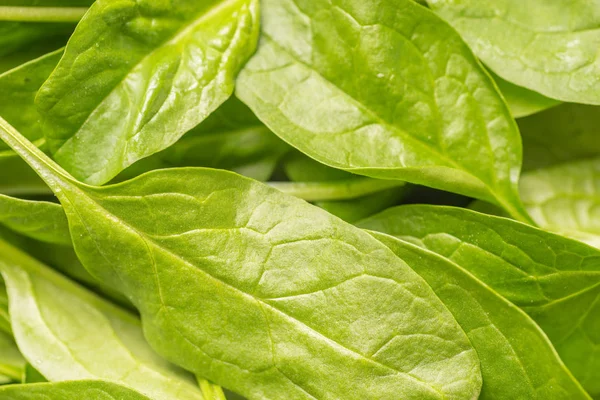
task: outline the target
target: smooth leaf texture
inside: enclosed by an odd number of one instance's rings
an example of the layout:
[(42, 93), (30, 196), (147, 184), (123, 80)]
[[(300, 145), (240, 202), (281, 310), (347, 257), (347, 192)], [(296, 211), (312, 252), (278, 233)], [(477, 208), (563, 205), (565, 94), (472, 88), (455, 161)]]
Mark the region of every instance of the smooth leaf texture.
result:
[[(44, 138), (41, 126), (41, 117), (36, 108), (34, 102), (37, 92), (56, 66), (62, 55), (62, 49), (38, 58), (0, 75), (0, 108), (0, 115), (32, 141)], [(6, 146), (2, 143), (0, 149), (5, 150)]]
[(524, 175), (521, 184), (521, 191), (524, 203), (528, 211), (539, 226), (566, 236), (580, 240), (596, 247), (600, 247), (600, 157), (587, 160), (576, 161), (530, 172)]
[[(452, 313), (467, 334), (477, 352), (480, 359), (483, 378), (483, 385), (480, 399), (533, 399), (545, 400), (550, 399), (589, 399), (589, 397), (563, 364), (545, 335), (529, 317), (512, 304), (491, 290), (459, 266), (418, 247), (381, 233), (373, 232), (372, 234), (393, 250), (397, 256), (404, 260), (419, 274), (424, 278)], [(370, 227), (369, 222), (359, 225)]]
[(524, 161), (523, 170), (529, 170), (542, 168), (565, 162), (600, 156), (600, 107), (575, 104), (564, 104), (533, 116), (521, 119), (518, 122), (523, 138), (524, 154)]
[(8, 299), (4, 282), (0, 277), (0, 331), (5, 333), (12, 334), (12, 330), (10, 324), (10, 319), (8, 309)]
[(590, 104), (600, 104), (600, 59), (597, 49), (600, 44), (600, 3), (596, 0), (558, 0), (554, 1), (532, 0), (427, 0), (429, 6), (452, 24), (460, 33), (480, 59), (497, 74), (508, 81), (558, 100)]
[[(535, 114), (558, 105), (562, 102), (544, 96), (538, 93), (513, 84), (492, 73), (491, 74), (505, 99), (511, 111), (512, 115), (516, 118), (521, 118)], [(524, 162), (527, 162), (527, 157), (524, 157)]]
[(237, 72), (254, 50), (258, 34), (258, 0), (161, 1), (157, 0), (98, 0), (90, 9), (69, 41), (63, 59), (38, 94), (38, 105), (47, 122), (45, 132), (55, 159), (76, 177), (90, 183), (105, 183), (134, 162), (168, 147), (201, 122), (231, 95)]
[(0, 195), (0, 223), (15, 231), (24, 235), (43, 242), (67, 246), (71, 246), (71, 239), (67, 220), (64, 212), (59, 204), (47, 202), (23, 200), (7, 196)]
[(25, 361), (18, 349), (11, 335), (0, 330), (0, 385), (6, 384), (12, 382), (19, 381), (25, 366)]
[[(398, 207), (388, 210), (361, 223), (365, 227), (390, 234), (439, 254), (464, 268), (501, 295), (527, 312), (540, 326), (552, 341), (562, 359), (587, 390), (596, 398), (600, 397), (600, 338), (598, 327), (600, 316), (600, 252), (581, 243), (507, 219), (489, 216), (458, 208), (420, 205)], [(490, 310), (489, 315), (507, 315), (499, 310)], [(531, 350), (532, 356), (539, 357), (538, 353)]]
[[(397, 204), (405, 196), (409, 189), (403, 182), (397, 182), (397, 187), (382, 190), (390, 181), (380, 181), (376, 184), (356, 175), (340, 170), (329, 167), (309, 158), (301, 153), (297, 152), (291, 154), (285, 158), (283, 165), (286, 174), (289, 179), (298, 183), (289, 185), (290, 194), (304, 194), (306, 199), (314, 201), (320, 194), (321, 200), (313, 202), (319, 207), (348, 222), (355, 222)], [(365, 189), (378, 190), (372, 194), (366, 194)], [(324, 182), (316, 185), (315, 182)]]
[(232, 170), (241, 174), (258, 180), (265, 181), (271, 177), (281, 157), (289, 151), (290, 147), (275, 135), (258, 120), (246, 106), (233, 96), (202, 123), (184, 136), (172, 146), (150, 157), (139, 161), (130, 167), (117, 177), (116, 181), (126, 180), (155, 169), (178, 167), (199, 166)]
[(97, 277), (126, 293), (141, 313), (147, 339), (165, 358), (251, 399), (363, 399), (367, 398), (440, 399), (473, 399), (480, 391), (479, 361), (463, 331), (426, 283), (383, 245), (364, 232), (311, 205), (252, 180), (225, 171), (204, 169), (172, 169), (149, 173), (137, 179), (114, 186), (94, 187), (78, 183), (3, 121), (0, 137), (24, 157), (54, 189), (67, 214), (75, 247), (84, 265)]
[(342, 0), (333, 2), (324, 0), (263, 0), (263, 32), (258, 52), (245, 67), (238, 80), (237, 94), (271, 130), (295, 147), (324, 164), (356, 173), (386, 179), (399, 179), (497, 202), (518, 218), (528, 220), (519, 202), (517, 187), (521, 161), (519, 133), (507, 107), (490, 78), (455, 31), (432, 12), (410, 0)]
[(82, 381), (51, 383), (44, 383), (20, 385), (13, 385), (0, 387), (0, 400), (83, 400), (150, 400), (149, 398), (128, 388), (109, 382), (84, 380)]
[(7, 285), (12, 326), (15, 338), (22, 353), (32, 366), (50, 381), (58, 381), (88, 379), (102, 379), (124, 384), (154, 399), (191, 399), (202, 400), (203, 396), (191, 376), (170, 365), (155, 354), (145, 342), (139, 321), (133, 316), (71, 282), (5, 242), (0, 241), (0, 271)]

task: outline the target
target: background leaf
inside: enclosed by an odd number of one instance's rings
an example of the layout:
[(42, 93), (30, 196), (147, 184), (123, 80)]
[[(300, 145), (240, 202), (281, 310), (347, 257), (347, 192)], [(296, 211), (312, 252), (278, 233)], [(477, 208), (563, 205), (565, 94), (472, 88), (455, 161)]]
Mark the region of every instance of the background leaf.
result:
[(456, 32), (432, 12), (410, 0), (346, 0), (333, 3), (323, 0), (264, 0), (263, 5), (263, 32), (258, 52), (246, 66), (238, 79), (237, 94), (273, 132), (309, 156), (330, 166), (369, 176), (388, 179), (398, 179), (498, 202), (518, 218), (528, 220), (518, 200), (517, 183), (521, 161), (521, 149), (518, 131), (504, 101), (498, 94), (494, 84)]
[(47, 122), (45, 133), (55, 159), (81, 181), (104, 184), (134, 162), (168, 147), (203, 120), (231, 95), (237, 72), (254, 50), (258, 34), (258, 0), (222, 0), (171, 2), (151, 1), (98, 0), (79, 24), (68, 44), (63, 59), (38, 94), (38, 105)]

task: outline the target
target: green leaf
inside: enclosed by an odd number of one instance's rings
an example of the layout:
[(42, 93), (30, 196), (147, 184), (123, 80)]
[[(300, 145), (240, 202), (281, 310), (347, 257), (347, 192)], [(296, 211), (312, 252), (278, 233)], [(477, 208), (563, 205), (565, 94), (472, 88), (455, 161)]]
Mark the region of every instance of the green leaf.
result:
[(555, 1), (529, 0), (518, 2), (510, 0), (427, 0), (430, 7), (448, 21), (457, 29), (479, 58), (496, 73), (508, 81), (555, 99), (570, 102), (600, 104), (600, 66), (597, 49), (600, 38), (600, 31), (596, 28), (600, 22), (600, 9), (595, 1), (581, 0)]
[[(31, 141), (35, 141), (44, 138), (41, 126), (41, 117), (36, 108), (34, 102), (37, 92), (55, 68), (63, 53), (61, 49), (38, 58), (0, 75), (0, 91), (2, 95), (0, 99), (0, 115), (21, 132)], [(6, 149), (6, 145), (1, 144), (0, 149)]]
[(135, 317), (72, 282), (5, 242), (0, 241), (0, 271), (7, 285), (12, 327), (16, 341), (24, 357), (44, 376), (51, 381), (60, 381), (82, 379), (103, 379), (125, 384), (152, 398), (161, 399), (204, 399), (191, 376), (170, 365), (155, 354), (145, 342), (140, 323)]
[[(401, 206), (386, 211), (361, 223), (365, 227), (390, 234), (439, 254), (464, 268), (501, 295), (528, 313), (547, 334), (564, 362), (587, 390), (596, 398), (600, 396), (600, 351), (597, 344), (600, 340), (597, 325), (600, 320), (600, 252), (581, 243), (559, 236), (507, 219), (489, 216), (464, 209), (424, 205), (420, 206)], [(507, 315), (502, 310), (496, 309), (489, 312), (490, 316)]]
[(575, 161), (529, 172), (523, 176), (521, 184), (521, 192), (525, 206), (532, 217), (539, 226), (557, 233), (580, 240), (596, 247), (600, 247), (600, 158)]
[(16, 382), (20, 381), (22, 373), (25, 367), (25, 361), (15, 343), (11, 335), (8, 333), (0, 331), (0, 384), (4, 384), (12, 382)]
[(40, 400), (38, 399), (50, 400), (151, 400), (149, 398), (128, 388), (109, 382), (84, 380), (80, 381), (52, 383), (43, 383), (20, 385), (13, 385), (0, 387), (0, 400)]
[(172, 146), (154, 155), (139, 161), (127, 169), (117, 177), (114, 181), (123, 181), (155, 169), (194, 166), (200, 166), (232, 170), (241, 174), (258, 180), (265, 181), (271, 177), (281, 157), (290, 150), (289, 146), (275, 135), (258, 120), (246, 106), (233, 96), (197, 127), (185, 135)]
[(55, 159), (76, 177), (90, 183), (105, 183), (137, 160), (151, 155), (173, 144), (185, 133), (196, 126), (231, 95), (237, 72), (254, 50), (258, 34), (258, 0), (217, 0), (166, 2), (159, 0), (98, 0), (90, 9), (69, 41), (63, 59), (38, 94), (37, 103), (47, 122), (45, 133)]
[(10, 323), (10, 318), (8, 310), (8, 299), (6, 291), (5, 282), (0, 278), (0, 331), (12, 335), (12, 329)]
[[(513, 84), (501, 78), (492, 72), (491, 74), (510, 108), (512, 115), (516, 118), (521, 118), (538, 113), (549, 108), (559, 105), (561, 102), (544, 96), (538, 93)], [(528, 161), (526, 156), (524, 158), (524, 164)]]
[(432, 12), (410, 0), (344, 0), (333, 3), (326, 0), (264, 0), (263, 4), (263, 32), (259, 49), (238, 77), (237, 94), (272, 131), (304, 153), (329, 166), (372, 177), (403, 180), (497, 202), (518, 218), (528, 220), (519, 200), (517, 184), (521, 162), (521, 149), (519, 133), (510, 113), (494, 84), (456, 32)]
[(67, 220), (64, 212), (62, 208), (59, 204), (40, 201), (31, 201), (0, 195), (0, 223), (26, 236), (43, 242), (67, 246), (71, 246), (71, 239)]
[(0, 136), (16, 151), (53, 187), (67, 214), (77, 253), (85, 266), (94, 276), (126, 293), (140, 311), (147, 339), (159, 353), (185, 368), (251, 398), (288, 399), (336, 398), (473, 399), (480, 392), (479, 362), (466, 336), (426, 283), (386, 247), (366, 233), (301, 200), (283, 194), (270, 187), (226, 171), (195, 168), (156, 171), (116, 186), (96, 187), (78, 183), (3, 121)]
[[(528, 316), (474, 277), (458, 265), (421, 248), (384, 234), (373, 232), (374, 236), (390, 247), (396, 255), (407, 262), (409, 266), (424, 278), (448, 308), (465, 331), (478, 354), (481, 364), (483, 383), (480, 399), (508, 400), (521, 399), (562, 399), (566, 400), (590, 398), (563, 364), (545, 335)], [(372, 224), (368, 221), (360, 225), (367, 228)], [(380, 225), (375, 217), (374, 222), (375, 226)]]
[[(360, 176), (326, 166), (298, 152), (295, 152), (286, 157), (283, 164), (285, 172), (289, 179), (298, 183), (288, 185), (289, 193), (295, 195), (300, 194), (306, 197), (299, 197), (314, 201), (318, 194), (321, 200), (313, 202), (314, 204), (350, 223), (360, 220), (397, 204), (405, 196), (409, 189), (404, 182), (399, 182), (390, 189), (380, 191), (393, 181), (372, 181), (366, 180)], [(366, 194), (365, 189), (378, 190), (372, 194)], [(314, 182), (323, 182), (318, 184)]]
[(533, 116), (521, 119), (518, 122), (523, 137), (524, 155), (524, 170), (538, 169), (569, 161), (575, 161), (600, 155), (600, 107), (574, 104), (564, 104)]
[(22, 383), (39, 383), (48, 382), (48, 380), (37, 370), (30, 364), (26, 363), (23, 374)]

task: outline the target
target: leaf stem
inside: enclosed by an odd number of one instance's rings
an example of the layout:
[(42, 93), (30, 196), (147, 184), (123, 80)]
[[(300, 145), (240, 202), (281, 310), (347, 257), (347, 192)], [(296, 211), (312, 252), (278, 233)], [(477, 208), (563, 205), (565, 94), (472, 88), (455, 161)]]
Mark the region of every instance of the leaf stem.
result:
[(269, 185), (283, 192), (308, 201), (348, 200), (357, 198), (387, 189), (405, 185), (405, 182), (393, 180), (383, 180), (368, 178), (359, 178), (340, 181), (320, 182), (269, 182)]
[(81, 19), (88, 9), (84, 7), (31, 7), (9, 6), (0, 6), (0, 21), (36, 22), (56, 22), (77, 23)]
[(221, 387), (213, 384), (206, 380), (201, 378), (197, 377), (197, 380), (202, 392), (203, 396), (205, 400), (227, 400), (223, 391)]

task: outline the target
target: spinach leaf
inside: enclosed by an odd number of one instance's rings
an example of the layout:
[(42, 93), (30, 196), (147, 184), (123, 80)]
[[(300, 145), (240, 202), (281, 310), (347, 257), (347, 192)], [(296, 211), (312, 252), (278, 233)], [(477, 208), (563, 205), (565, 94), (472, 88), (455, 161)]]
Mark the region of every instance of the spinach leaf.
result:
[[(285, 158), (283, 165), (286, 174), (290, 180), (299, 183), (287, 185), (288, 193), (296, 195), (300, 194), (302, 198), (313, 200), (317, 198), (317, 194), (328, 194), (318, 201), (314, 201), (315, 205), (348, 222), (355, 222), (381, 211), (396, 204), (405, 197), (409, 189), (405, 183), (398, 181), (396, 186), (386, 190), (378, 190), (374, 193), (364, 195), (366, 188), (379, 189), (393, 183), (389, 181), (383, 181), (379, 183), (375, 183), (345, 171), (332, 168), (311, 159), (299, 152), (294, 152)], [(323, 193), (327, 188), (329, 189), (329, 193)], [(347, 182), (346, 188), (343, 182)], [(314, 182), (325, 182), (320, 184)], [(306, 185), (306, 181), (311, 183)]]
[(48, 187), (28, 165), (11, 150), (0, 150), (0, 193), (6, 195), (22, 196), (35, 195), (44, 195), (53, 193)]
[(580, 240), (596, 247), (600, 247), (600, 189), (598, 185), (600, 178), (600, 158), (594, 158), (566, 163), (543, 169), (532, 171), (524, 175), (521, 184), (521, 192), (525, 206), (538, 225), (544, 228), (560, 234)]
[(48, 382), (48, 380), (38, 371), (32, 366), (28, 363), (26, 363), (24, 370), (22, 379), (22, 383), (39, 383)]
[[(581, 243), (507, 219), (489, 216), (458, 208), (420, 205), (397, 207), (361, 222), (360, 226), (387, 233), (439, 254), (464, 268), (501, 295), (528, 313), (541, 327), (553, 343), (561, 358), (590, 394), (600, 397), (600, 353), (596, 344), (600, 338), (597, 333), (596, 325), (600, 318), (600, 252)], [(503, 314), (498, 310), (492, 310), (489, 314)]]
[(90, 183), (105, 183), (134, 162), (168, 147), (203, 120), (232, 94), (235, 75), (254, 50), (258, 34), (258, 0), (221, 0), (165, 2), (158, 0), (98, 0), (78, 25), (57, 68), (38, 93), (37, 103), (46, 120), (45, 133), (55, 159), (76, 177)]
[(126, 293), (141, 313), (146, 337), (158, 352), (179, 365), (250, 398), (290, 399), (335, 398), (471, 399), (477, 396), (481, 385), (478, 359), (463, 331), (426, 283), (389, 250), (368, 234), (311, 205), (254, 181), (226, 171), (195, 168), (156, 171), (114, 186), (94, 187), (77, 182), (4, 121), (0, 119), (0, 137), (25, 159), (52, 187), (66, 211), (77, 254), (90, 273)]
[(5, 285), (4, 281), (0, 277), (0, 331), (5, 333), (12, 334), (12, 329), (10, 325), (10, 319), (8, 311), (8, 299)]
[(11, 335), (8, 333), (0, 331), (0, 385), (1, 385), (13, 382), (17, 382), (21, 380), (22, 373), (25, 367), (25, 361), (19, 351)]
[[(492, 72), (491, 74), (501, 92), (510, 108), (512, 115), (516, 118), (521, 118), (535, 114), (547, 109), (559, 105), (561, 102), (544, 96), (540, 94), (511, 83), (501, 78)], [(524, 163), (528, 162), (527, 157), (523, 158)]]
[(82, 380), (82, 381), (51, 383), (44, 383), (20, 385), (13, 385), (0, 387), (0, 400), (40, 400), (38, 399), (50, 400), (151, 400), (149, 398), (128, 388), (110, 382)]
[(23, 200), (11, 197), (0, 195), (0, 223), (21, 234), (43, 242), (61, 245), (71, 246), (71, 239), (67, 221), (65, 214), (60, 205), (48, 202)]
[[(0, 115), (24, 134), (32, 142), (43, 138), (41, 126), (41, 117), (34, 104), (35, 96), (42, 85), (51, 74), (63, 54), (63, 50), (57, 50), (0, 75), (0, 91), (2, 95), (0, 99)], [(1, 144), (0, 149), (6, 149), (6, 145)]]
[[(453, 314), (468, 336), (477, 352), (481, 362), (483, 385), (480, 399), (541, 399), (590, 399), (588, 396), (564, 365), (546, 337), (536, 324), (524, 313), (500, 296), (459, 266), (432, 253), (393, 237), (374, 232), (372, 234), (393, 250), (398, 257), (406, 261), (410, 267), (423, 277)], [(368, 223), (360, 225), (369, 227)]]
[(258, 180), (265, 181), (269, 179), (273, 173), (279, 160), (289, 151), (289, 146), (262, 124), (246, 106), (233, 96), (198, 126), (186, 134), (172, 146), (154, 155), (139, 161), (127, 169), (117, 177), (115, 181), (123, 181), (155, 169), (190, 166), (201, 166), (215, 168), (227, 169)]
[(529, 170), (547, 167), (560, 163), (600, 156), (600, 112), (600, 107), (575, 104), (564, 104), (533, 116), (521, 119), (518, 122), (523, 138), (524, 154), (524, 170)]
[(156, 355), (145, 342), (139, 321), (135, 317), (73, 283), (7, 243), (0, 240), (0, 271), (7, 285), (12, 327), (16, 341), (25, 358), (44, 376), (51, 381), (58, 381), (82, 379), (103, 379), (125, 384), (154, 399), (204, 399), (191, 377), (167, 363)]
[(245, 67), (238, 78), (237, 94), (273, 132), (304, 153), (329, 166), (373, 177), (408, 181), (497, 202), (519, 219), (529, 220), (520, 203), (517, 187), (521, 158), (519, 133), (507, 107), (490, 78), (455, 31), (432, 12), (410, 0), (346, 0), (333, 2), (325, 0), (263, 0), (263, 30), (258, 52)]
[(600, 66), (597, 49), (600, 39), (600, 31), (596, 28), (600, 22), (600, 9), (596, 1), (578, 0), (545, 1), (541, 0), (427, 0), (430, 7), (451, 23), (461, 34), (479, 58), (496, 73), (508, 81), (555, 99), (570, 102), (600, 104)]

